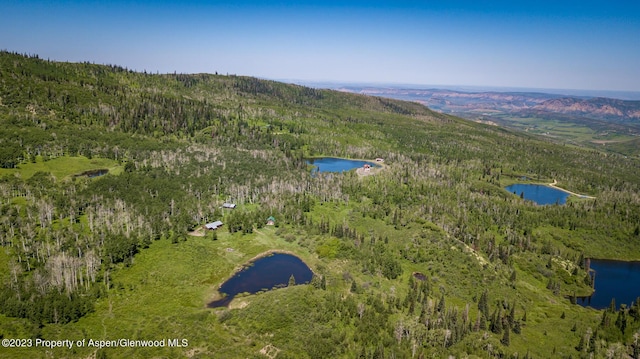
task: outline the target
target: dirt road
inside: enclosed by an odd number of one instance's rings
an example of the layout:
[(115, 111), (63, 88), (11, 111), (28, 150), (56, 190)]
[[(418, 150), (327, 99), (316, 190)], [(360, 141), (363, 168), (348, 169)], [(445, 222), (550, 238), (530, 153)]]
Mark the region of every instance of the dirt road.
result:
[(595, 199), (596, 197), (585, 195), (580, 194), (561, 188), (556, 186), (557, 182), (555, 178), (553, 182), (548, 184), (549, 186), (562, 191), (578, 197), (581, 198)]

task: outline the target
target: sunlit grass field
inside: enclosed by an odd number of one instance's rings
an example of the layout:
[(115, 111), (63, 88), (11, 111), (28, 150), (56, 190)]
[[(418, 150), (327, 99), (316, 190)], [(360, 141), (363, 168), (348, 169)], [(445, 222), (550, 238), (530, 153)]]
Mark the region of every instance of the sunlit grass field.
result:
[(74, 175), (78, 175), (86, 171), (100, 169), (108, 169), (110, 174), (117, 174), (121, 172), (122, 168), (117, 161), (104, 158), (89, 158), (82, 156), (73, 157), (65, 156), (52, 159), (47, 161), (43, 161), (42, 157), (38, 156), (35, 163), (30, 162), (18, 165), (18, 168), (10, 169), (0, 168), (0, 176), (8, 174), (14, 174), (19, 173), (23, 179), (27, 179), (31, 177), (37, 172), (49, 172), (58, 180)]

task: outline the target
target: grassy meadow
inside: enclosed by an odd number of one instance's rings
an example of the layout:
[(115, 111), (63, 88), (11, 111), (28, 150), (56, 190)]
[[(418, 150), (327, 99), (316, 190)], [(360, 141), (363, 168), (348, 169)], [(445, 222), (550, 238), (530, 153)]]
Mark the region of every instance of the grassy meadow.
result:
[(110, 174), (115, 175), (119, 174), (122, 170), (122, 166), (116, 161), (105, 158), (87, 158), (83, 156), (73, 157), (65, 156), (52, 159), (47, 161), (43, 161), (42, 156), (35, 156), (35, 162), (23, 163), (12, 169), (0, 168), (0, 175), (18, 175), (25, 180), (30, 178), (37, 172), (49, 173), (59, 180), (63, 180), (71, 177), (75, 175), (79, 175), (86, 171), (101, 169), (108, 169)]

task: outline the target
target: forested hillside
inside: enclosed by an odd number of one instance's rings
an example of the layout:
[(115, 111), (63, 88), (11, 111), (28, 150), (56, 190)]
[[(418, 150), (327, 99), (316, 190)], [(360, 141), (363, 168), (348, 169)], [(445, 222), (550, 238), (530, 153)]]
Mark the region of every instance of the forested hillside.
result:
[[(575, 305), (575, 297), (592, 293), (585, 258), (640, 260), (640, 162), (636, 159), (543, 141), (530, 136), (433, 112), (420, 104), (304, 87), (240, 76), (139, 73), (117, 66), (55, 62), (8, 52), (0, 54), (0, 337), (56, 340), (187, 339), (187, 347), (123, 348), (0, 348), (0, 357), (248, 357), (307, 358), (530, 357), (639, 357), (640, 302), (600, 311)], [(218, 286), (249, 259), (268, 250), (284, 250), (300, 256), (316, 273), (313, 282), (236, 298), (228, 308), (206, 308)], [(349, 173), (312, 175), (305, 159), (314, 155), (366, 159), (384, 158), (385, 166), (370, 177)], [(537, 206), (503, 189), (514, 182), (550, 183), (555, 180), (560, 187), (596, 198), (571, 196), (567, 205)], [(224, 227), (197, 237), (194, 230), (219, 219)], [(220, 208), (225, 201), (239, 205), (233, 211)], [(264, 227), (268, 216), (276, 218), (276, 227)]]

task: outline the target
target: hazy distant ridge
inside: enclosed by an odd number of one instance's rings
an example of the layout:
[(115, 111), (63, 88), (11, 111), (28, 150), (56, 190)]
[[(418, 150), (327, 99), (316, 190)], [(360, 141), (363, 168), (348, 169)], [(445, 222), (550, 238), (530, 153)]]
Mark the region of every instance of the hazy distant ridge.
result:
[(627, 101), (615, 99), (605, 98), (579, 99), (575, 98), (561, 98), (559, 99), (550, 99), (534, 107), (533, 109), (551, 112), (556, 112), (577, 115), (589, 115), (593, 117), (605, 119), (640, 119), (640, 101)]
[(598, 97), (588, 97), (568, 96), (548, 93), (528, 92), (467, 92), (445, 89), (411, 89), (343, 86), (336, 89), (342, 91), (414, 101), (421, 103), (435, 110), (450, 113), (459, 113), (506, 112), (514, 114), (518, 112), (548, 114), (552, 113), (576, 115), (594, 119), (625, 123), (635, 120), (640, 119), (640, 101), (635, 101)]

